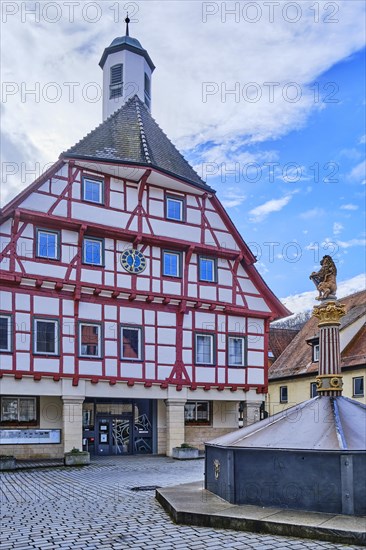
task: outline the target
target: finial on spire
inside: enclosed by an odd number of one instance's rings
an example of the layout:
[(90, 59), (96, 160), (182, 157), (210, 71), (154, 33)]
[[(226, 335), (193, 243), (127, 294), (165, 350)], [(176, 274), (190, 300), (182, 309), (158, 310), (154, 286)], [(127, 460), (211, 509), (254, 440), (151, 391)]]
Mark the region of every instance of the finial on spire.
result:
[(128, 17), (128, 13), (127, 11), (127, 15), (125, 19), (126, 25), (126, 36), (129, 36), (129, 28), (130, 18)]

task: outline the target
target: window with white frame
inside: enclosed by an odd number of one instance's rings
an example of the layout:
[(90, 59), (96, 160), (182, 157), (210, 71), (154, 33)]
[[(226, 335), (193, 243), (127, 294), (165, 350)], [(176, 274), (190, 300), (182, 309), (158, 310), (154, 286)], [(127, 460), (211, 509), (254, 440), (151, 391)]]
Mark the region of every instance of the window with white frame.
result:
[(310, 385), (310, 398), (313, 398), (317, 396), (318, 395), (317, 388), (317, 383), (315, 382), (311, 382)]
[(101, 325), (99, 324), (84, 322), (79, 322), (79, 355), (82, 357), (97, 358), (101, 358)]
[(35, 397), (9, 397), (1, 397), (1, 422), (4, 424), (9, 423), (32, 422), (37, 422), (37, 401)]
[(212, 258), (200, 256), (198, 262), (199, 260), (199, 280), (205, 282), (216, 282), (216, 259)]
[(163, 251), (163, 275), (166, 276), (177, 277), (177, 278), (181, 277), (181, 254), (178, 252), (167, 251)]
[(197, 364), (212, 365), (214, 362), (214, 335), (210, 334), (199, 334), (199, 333), (195, 335), (195, 363)]
[(354, 377), (353, 380), (353, 397), (363, 397), (364, 395), (364, 377), (362, 376), (360, 377)]
[(36, 236), (37, 239), (36, 250), (37, 257), (58, 260), (60, 255), (59, 250), (60, 252), (60, 236), (59, 232), (50, 230), (42, 229), (37, 229)]
[(166, 196), (166, 218), (170, 220), (179, 221), (184, 221), (184, 199), (174, 196)]
[(88, 237), (84, 237), (83, 242), (83, 263), (92, 265), (99, 266), (103, 265), (103, 241), (100, 239)]
[(121, 342), (122, 346), (121, 353), (121, 358), (125, 360), (133, 360), (137, 361), (142, 360), (142, 328), (125, 325), (121, 327)]
[(245, 358), (246, 353), (245, 338), (238, 336), (228, 336), (228, 365), (234, 367), (246, 366), (246, 356)]
[(104, 200), (104, 182), (101, 180), (88, 177), (84, 176), (82, 179), (82, 188), (83, 200), (97, 204), (103, 204)]
[(211, 403), (208, 401), (187, 401), (185, 405), (185, 424), (210, 424), (211, 420)]
[(121, 97), (123, 94), (123, 64), (116, 64), (110, 68), (110, 99)]
[(34, 319), (34, 354), (57, 355), (59, 352), (59, 324), (58, 320), (41, 318)]
[(313, 362), (318, 362), (319, 360), (319, 351), (320, 349), (319, 344), (315, 344), (314, 346), (313, 344)]
[(9, 352), (12, 350), (11, 339), (11, 325), (12, 319), (11, 315), (0, 314), (0, 351), (5, 352)]
[(288, 401), (288, 387), (286, 386), (282, 386), (279, 388), (280, 392), (280, 403), (287, 403)]

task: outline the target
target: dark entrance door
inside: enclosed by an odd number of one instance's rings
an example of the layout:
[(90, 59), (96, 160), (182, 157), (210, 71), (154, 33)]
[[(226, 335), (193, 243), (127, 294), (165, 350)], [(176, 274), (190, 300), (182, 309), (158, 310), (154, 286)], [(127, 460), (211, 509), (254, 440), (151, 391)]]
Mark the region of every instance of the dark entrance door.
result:
[(132, 433), (133, 435), (132, 416), (110, 416), (104, 415), (102, 416), (97, 416), (97, 441), (96, 450), (98, 455), (115, 455), (130, 454), (133, 452)]

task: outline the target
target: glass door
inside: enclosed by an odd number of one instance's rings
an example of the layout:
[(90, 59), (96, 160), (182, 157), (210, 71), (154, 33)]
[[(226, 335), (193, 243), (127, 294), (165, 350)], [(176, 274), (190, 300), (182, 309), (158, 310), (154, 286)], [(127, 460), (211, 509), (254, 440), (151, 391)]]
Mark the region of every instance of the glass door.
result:
[(110, 450), (111, 442), (111, 418), (102, 417), (98, 418), (97, 425), (97, 455), (107, 455), (111, 454)]
[(132, 453), (132, 417), (123, 418), (113, 417), (112, 422), (112, 453), (117, 455), (126, 454)]

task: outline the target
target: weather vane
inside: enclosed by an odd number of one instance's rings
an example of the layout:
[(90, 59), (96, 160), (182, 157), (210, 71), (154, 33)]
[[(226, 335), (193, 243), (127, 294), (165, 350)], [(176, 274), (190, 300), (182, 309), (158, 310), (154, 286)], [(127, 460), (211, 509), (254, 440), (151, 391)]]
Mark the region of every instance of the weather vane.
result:
[(129, 36), (129, 27), (130, 19), (128, 15), (128, 11), (127, 14), (127, 15), (125, 19), (126, 27), (126, 36)]

